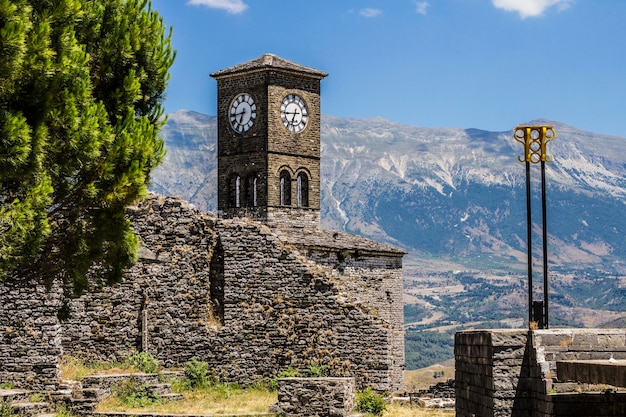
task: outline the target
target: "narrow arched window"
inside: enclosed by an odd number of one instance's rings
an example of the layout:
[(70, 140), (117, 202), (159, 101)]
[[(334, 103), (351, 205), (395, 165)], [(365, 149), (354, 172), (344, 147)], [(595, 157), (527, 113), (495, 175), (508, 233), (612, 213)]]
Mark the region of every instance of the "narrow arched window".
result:
[(257, 186), (258, 186), (257, 182), (258, 178), (255, 176), (253, 180), (253, 196), (252, 203), (255, 208), (258, 204), (257, 197)]
[(241, 183), (241, 179), (238, 174), (234, 174), (229, 178), (228, 199), (228, 206), (232, 208), (235, 207), (240, 207), (240, 199)]
[(252, 175), (246, 178), (246, 205), (249, 207), (257, 207), (257, 179), (256, 175)]
[(309, 183), (307, 175), (304, 173), (300, 173), (297, 177), (297, 207), (309, 207)]
[(235, 182), (235, 207), (238, 208), (241, 206), (241, 177), (237, 175)]
[(291, 177), (288, 171), (282, 171), (280, 175), (280, 206), (291, 206)]

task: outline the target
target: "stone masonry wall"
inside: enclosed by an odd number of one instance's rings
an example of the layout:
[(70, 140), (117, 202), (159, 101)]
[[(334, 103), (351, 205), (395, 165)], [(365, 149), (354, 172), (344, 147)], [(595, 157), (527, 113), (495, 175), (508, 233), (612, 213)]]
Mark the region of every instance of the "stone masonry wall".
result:
[(279, 226), (277, 227), (288, 225), (302, 227), (319, 227), (320, 221), (320, 211), (317, 209), (290, 207), (268, 207), (266, 213), (266, 223), (271, 226)]
[[(455, 335), (455, 370), (456, 392), (456, 417), (473, 417), (480, 416), (503, 417), (512, 415), (513, 406), (516, 400), (519, 379), (522, 374), (522, 369), (529, 367), (524, 362), (527, 340), (527, 331), (523, 330), (497, 331), (462, 331)], [(522, 392), (521, 396), (528, 396), (530, 392)]]
[(404, 364), (401, 290), (402, 286), (401, 251), (393, 252), (394, 262), (384, 259), (383, 254), (370, 254), (369, 268), (339, 268), (314, 262), (294, 245), (280, 238), (276, 230), (250, 220), (218, 220), (210, 214), (200, 213), (183, 201), (172, 198), (151, 198), (130, 214), (142, 242), (141, 259), (129, 272), (128, 278), (118, 285), (90, 293), (70, 302), (70, 319), (63, 323), (63, 345), (66, 352), (90, 359), (121, 359), (132, 349), (141, 349), (142, 344), (165, 365), (182, 365), (193, 357), (206, 361), (226, 380), (247, 384), (275, 375), (289, 367), (306, 369), (314, 362), (328, 366), (332, 376), (355, 377), (359, 386), (370, 386), (383, 392), (401, 389)]
[[(402, 279), (402, 257), (379, 254), (375, 256), (368, 256), (357, 250), (343, 249), (339, 251), (317, 250), (309, 250), (308, 257), (320, 264), (329, 266), (340, 273), (341, 288), (358, 302), (370, 306), (372, 314), (384, 321), (389, 328), (389, 375), (391, 381), (404, 381), (405, 352), (404, 347), (404, 317), (403, 304), (396, 301), (402, 299), (403, 292)], [(397, 386), (399, 391), (403, 387)]]
[(556, 362), (566, 360), (626, 359), (626, 329), (555, 329), (551, 330), (483, 330), (458, 332), (455, 336), (456, 398), (456, 417), (581, 417), (622, 415), (626, 407), (626, 397), (625, 393), (578, 392), (573, 389), (566, 391), (567, 383), (559, 380)]
[(127, 277), (121, 284), (92, 289), (79, 298), (70, 301), (70, 319), (63, 323), (63, 345), (66, 353), (87, 358), (103, 360), (121, 360), (133, 349), (141, 351), (143, 343), (168, 366), (190, 360), (195, 343), (206, 343), (212, 321), (212, 307), (210, 297), (210, 262), (218, 242), (214, 216), (196, 211), (189, 203), (173, 198), (153, 198), (130, 212), (133, 226), (141, 241), (140, 259), (128, 272)]
[(355, 378), (285, 378), (278, 381), (278, 402), (271, 407), (277, 414), (287, 417), (346, 417), (352, 415), (355, 399)]
[(62, 350), (59, 324), (57, 314), (61, 306), (61, 289), (55, 285), (50, 288), (33, 281), (17, 281), (10, 279), (0, 284), (0, 383), (9, 383), (18, 388), (29, 388), (37, 390), (55, 390), (58, 382), (58, 363)]

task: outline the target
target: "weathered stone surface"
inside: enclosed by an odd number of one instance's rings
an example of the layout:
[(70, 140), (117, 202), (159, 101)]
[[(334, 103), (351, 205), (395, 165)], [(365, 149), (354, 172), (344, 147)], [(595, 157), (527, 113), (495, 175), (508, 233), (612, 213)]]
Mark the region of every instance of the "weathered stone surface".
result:
[(49, 287), (35, 281), (7, 279), (0, 287), (0, 382), (12, 383), (13, 387), (52, 391), (56, 389), (59, 374), (58, 363), (62, 352), (61, 339), (61, 329), (56, 316), (61, 306), (61, 289), (57, 284)]
[[(150, 351), (165, 366), (183, 365), (193, 357), (207, 362), (222, 379), (246, 385), (278, 374), (289, 367), (307, 369), (312, 362), (327, 366), (333, 376), (355, 377), (359, 387), (370, 386), (379, 391), (397, 391), (403, 389), (404, 347), (402, 293), (402, 251), (345, 233), (303, 229), (279, 229), (245, 219), (221, 220), (209, 213), (201, 213), (184, 201), (174, 198), (152, 197), (128, 213), (141, 242), (140, 258), (121, 283), (112, 286), (94, 287), (77, 299), (63, 300), (62, 290), (4, 284), (0, 285), (1, 322), (7, 325), (0, 329), (0, 381), (16, 382), (17, 386), (32, 387), (34, 379), (42, 387), (56, 383), (58, 376), (57, 362), (62, 352), (92, 360), (122, 360), (133, 349)], [(59, 324), (57, 314), (65, 302), (69, 308), (69, 318)]]
[[(622, 416), (626, 403), (626, 396), (612, 393), (601, 395), (588, 393), (574, 394), (574, 390), (587, 389), (585, 384), (576, 383), (566, 384), (557, 381), (572, 378), (584, 379), (588, 382), (610, 381), (626, 385), (620, 373), (615, 371), (620, 360), (607, 361), (612, 357), (620, 355), (624, 352), (624, 335), (626, 331), (621, 329), (557, 329), (553, 330), (517, 331), (504, 330), (470, 331), (457, 334), (455, 338), (456, 384), (456, 416), (558, 417)], [(612, 372), (604, 372), (609, 363), (613, 364)], [(491, 358), (485, 358), (485, 352), (491, 352)], [(590, 359), (607, 359), (599, 362)], [(574, 371), (584, 371), (580, 375)]]
[(354, 407), (355, 389), (355, 378), (285, 378), (278, 381), (278, 402), (272, 406), (272, 410), (281, 415), (288, 417), (345, 417), (351, 415)]
[(626, 361), (622, 360), (575, 360), (571, 361), (557, 361), (556, 364), (557, 373), (560, 380), (565, 381), (577, 381), (585, 383), (598, 384), (606, 384), (618, 387), (626, 387)]

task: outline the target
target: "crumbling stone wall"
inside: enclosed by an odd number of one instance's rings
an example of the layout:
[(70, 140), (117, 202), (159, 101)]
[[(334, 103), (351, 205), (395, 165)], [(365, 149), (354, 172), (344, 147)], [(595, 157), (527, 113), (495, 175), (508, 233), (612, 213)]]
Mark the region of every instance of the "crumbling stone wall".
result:
[(61, 290), (57, 285), (49, 287), (31, 280), (21, 280), (10, 279), (0, 284), (0, 383), (10, 383), (17, 388), (26, 388), (53, 391), (58, 383), (58, 363), (62, 350), (60, 333), (61, 329), (56, 315), (61, 307)]
[(102, 360), (122, 360), (132, 349), (141, 350), (146, 347), (152, 353), (158, 355), (165, 365), (177, 364), (190, 359), (195, 343), (206, 343), (210, 330), (212, 310), (210, 302), (210, 262), (218, 242), (214, 216), (196, 211), (188, 202), (173, 198), (151, 198), (143, 204), (129, 211), (133, 226), (141, 241), (140, 259), (128, 272), (127, 277), (119, 284), (92, 289), (77, 299), (69, 300), (70, 312), (69, 319), (63, 323), (63, 346), (66, 353), (81, 357)]
[[(63, 345), (66, 352), (92, 359), (121, 359), (132, 349), (146, 348), (166, 365), (182, 365), (193, 357), (206, 361), (225, 379), (245, 384), (276, 375), (290, 366), (306, 370), (312, 362), (328, 366), (333, 376), (354, 376), (359, 386), (370, 386), (383, 392), (402, 389), (404, 368), (401, 259), (404, 253), (388, 246), (339, 232), (311, 231), (305, 239), (304, 229), (280, 230), (247, 220), (219, 220), (209, 214), (199, 212), (183, 201), (172, 198), (151, 198), (129, 214), (142, 243), (141, 258), (122, 283), (86, 294), (70, 303), (70, 318), (63, 323)], [(359, 252), (358, 263), (346, 258), (324, 262), (347, 248)], [(339, 236), (339, 246), (329, 244), (328, 232)]]

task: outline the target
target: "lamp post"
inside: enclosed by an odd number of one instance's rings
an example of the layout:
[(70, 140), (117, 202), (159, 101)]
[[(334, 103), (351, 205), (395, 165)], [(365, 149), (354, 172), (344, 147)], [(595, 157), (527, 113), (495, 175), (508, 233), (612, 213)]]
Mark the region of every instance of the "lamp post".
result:
[[(553, 126), (519, 126), (514, 129), (514, 139), (524, 146), (524, 155), (518, 158), (519, 162), (525, 162), (526, 172), (527, 225), (528, 253), (527, 257), (528, 267), (528, 285), (529, 327), (533, 327), (532, 323), (536, 323), (538, 328), (549, 328), (548, 313), (548, 271), (547, 238), (546, 193), (545, 163), (553, 160), (552, 155), (547, 155), (547, 144), (555, 139), (556, 135)], [(543, 269), (544, 286), (543, 284), (543, 302), (533, 300), (532, 241), (531, 189), (530, 164), (540, 164), (541, 170), (542, 229)]]

